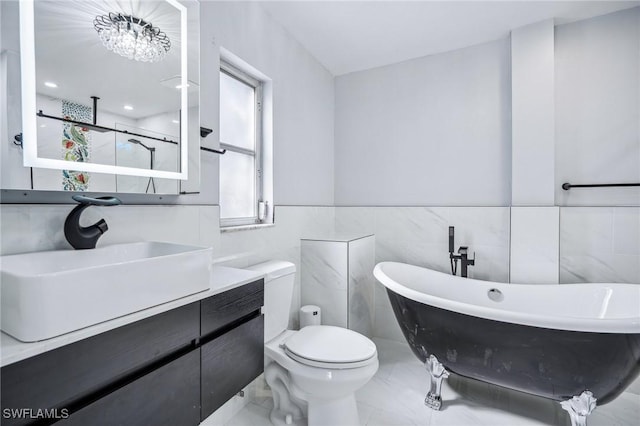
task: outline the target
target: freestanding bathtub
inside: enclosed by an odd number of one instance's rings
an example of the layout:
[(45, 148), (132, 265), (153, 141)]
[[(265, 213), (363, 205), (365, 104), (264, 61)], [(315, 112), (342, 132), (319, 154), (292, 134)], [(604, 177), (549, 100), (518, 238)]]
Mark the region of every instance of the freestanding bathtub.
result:
[(424, 268), (396, 262), (382, 262), (375, 266), (374, 275), (386, 288), (395, 315), (405, 337), (415, 355), (426, 365), (431, 378), (431, 387), (425, 403), (435, 409), (441, 408), (440, 385), (449, 372), (558, 401), (571, 417), (573, 425), (586, 425), (586, 417), (596, 406), (614, 400), (640, 373), (640, 284), (575, 284), (549, 285), (497, 283), (458, 277)]

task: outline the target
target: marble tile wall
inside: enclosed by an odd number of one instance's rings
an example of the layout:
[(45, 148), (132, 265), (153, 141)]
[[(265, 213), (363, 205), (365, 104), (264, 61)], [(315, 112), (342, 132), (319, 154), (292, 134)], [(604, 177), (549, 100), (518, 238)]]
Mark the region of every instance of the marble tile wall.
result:
[[(481, 279), (502, 282), (509, 282), (509, 258), (510, 212), (508, 207), (335, 207), (335, 222), (336, 232), (360, 232), (375, 234), (375, 262), (388, 261), (404, 262), (444, 272), (450, 272), (448, 249), (448, 226), (455, 226), (455, 246), (468, 245), (476, 257), (476, 265), (469, 269), (470, 276)], [(400, 341), (405, 341), (395, 319), (384, 288), (376, 280), (375, 292), (374, 336)]]
[(559, 284), (559, 207), (511, 207), (511, 240), (510, 263), (510, 283)]
[[(219, 234), (212, 232), (207, 221), (217, 218), (217, 206), (159, 206), (122, 205), (111, 207), (90, 207), (82, 215), (82, 224), (90, 224), (104, 217), (110, 229), (99, 240), (98, 245), (105, 245), (148, 240), (165, 241), (185, 244), (209, 246), (219, 246)], [(0, 206), (0, 254), (5, 255), (25, 252), (61, 249), (71, 249), (63, 234), (63, 223), (74, 205), (25, 205), (4, 204)]]
[(596, 282), (640, 283), (640, 207), (562, 207), (560, 214), (560, 283)]

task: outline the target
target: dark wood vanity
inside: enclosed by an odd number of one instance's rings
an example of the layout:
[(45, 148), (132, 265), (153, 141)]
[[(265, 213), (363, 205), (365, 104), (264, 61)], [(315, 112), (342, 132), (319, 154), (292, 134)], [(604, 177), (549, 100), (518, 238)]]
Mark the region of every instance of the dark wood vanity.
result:
[[(261, 312), (264, 296), (263, 279), (221, 293), (29, 358), (3, 367), (0, 371), (1, 389), (0, 402), (3, 425), (49, 424), (74, 425), (157, 425), (178, 426), (197, 425), (263, 372), (264, 337), (264, 318)], [(65, 419), (28, 418), (39, 410), (47, 410)], [(25, 414), (27, 418), (14, 418), (16, 410)]]

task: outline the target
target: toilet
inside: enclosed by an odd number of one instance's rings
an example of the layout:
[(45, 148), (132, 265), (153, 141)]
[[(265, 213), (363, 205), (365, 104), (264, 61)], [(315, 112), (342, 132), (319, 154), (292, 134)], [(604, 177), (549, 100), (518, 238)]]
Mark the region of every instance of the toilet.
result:
[(305, 425), (313, 426), (358, 425), (359, 420), (354, 393), (372, 378), (379, 366), (376, 347), (370, 339), (354, 331), (339, 327), (323, 325), (308, 326), (299, 331), (287, 330), (296, 269), (293, 263), (281, 261), (270, 261), (247, 268), (265, 274), (264, 299), (265, 333), (265, 379), (273, 393), (274, 405), (270, 417), (273, 425)]

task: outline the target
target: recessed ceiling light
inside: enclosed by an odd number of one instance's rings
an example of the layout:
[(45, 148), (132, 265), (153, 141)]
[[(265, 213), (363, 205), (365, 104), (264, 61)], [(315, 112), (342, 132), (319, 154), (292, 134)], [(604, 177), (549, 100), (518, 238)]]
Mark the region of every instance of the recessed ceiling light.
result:
[(124, 105), (124, 109), (130, 111), (134, 109), (132, 106), (128, 105)]
[(56, 83), (47, 81), (48, 82), (44, 82), (44, 85), (51, 88), (56, 88), (59, 86)]
[[(182, 88), (182, 80), (181, 76), (177, 75), (160, 81), (161, 85), (170, 89), (178, 89), (178, 90)], [(186, 86), (188, 90), (192, 90), (200, 86), (197, 83), (191, 80), (187, 80)]]
[(179, 124), (180, 123), (179, 120), (173, 120), (171, 121), (175, 124)]

